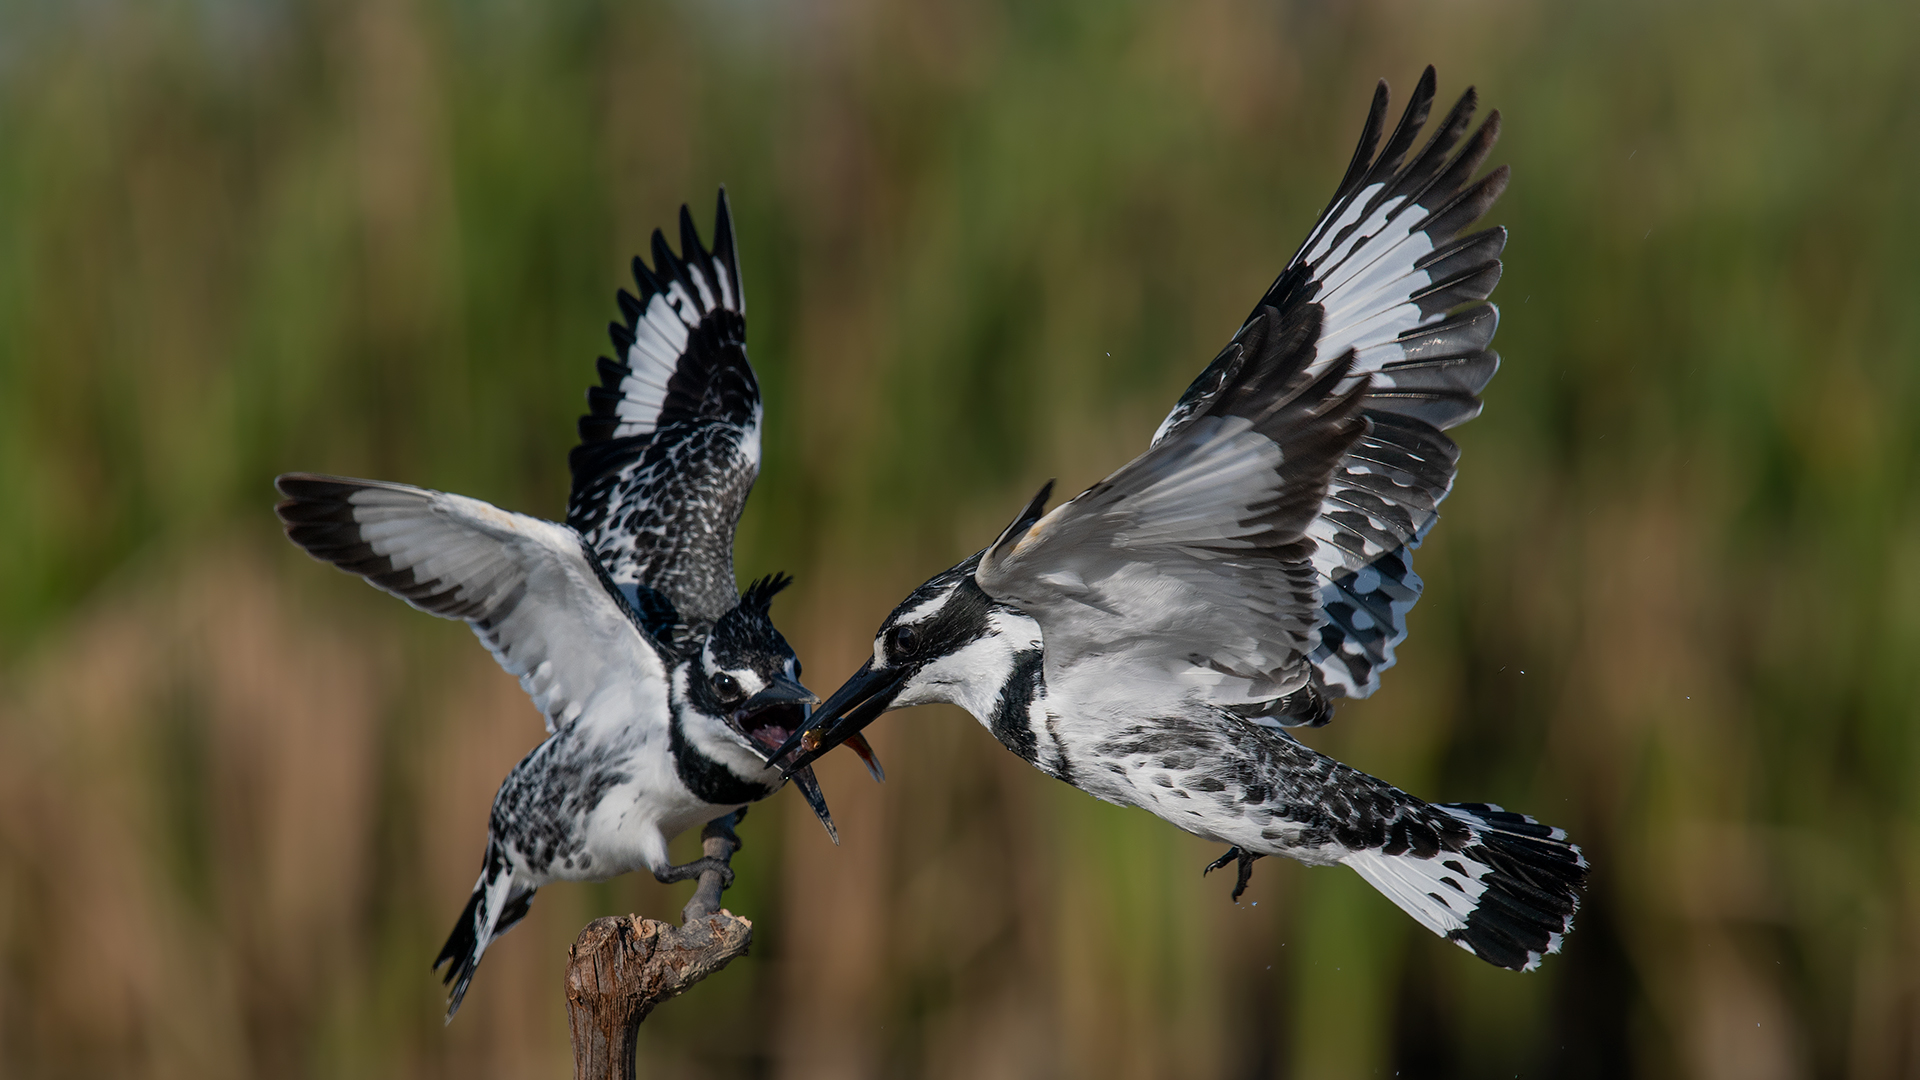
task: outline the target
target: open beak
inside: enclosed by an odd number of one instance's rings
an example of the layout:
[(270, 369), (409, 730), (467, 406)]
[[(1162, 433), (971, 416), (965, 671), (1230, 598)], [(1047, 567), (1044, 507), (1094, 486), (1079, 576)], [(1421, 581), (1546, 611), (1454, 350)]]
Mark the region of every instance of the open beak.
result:
[[(746, 700), (731, 716), (734, 725), (748, 740), (758, 752), (764, 754), (782, 738), (790, 740), (803, 731), (811, 715), (811, 707), (820, 702), (820, 698), (797, 681), (784, 675), (776, 675), (768, 686)], [(823, 825), (835, 845), (839, 843), (836, 827), (818, 781), (810, 767), (790, 767), (785, 771)], [(769, 762), (778, 760), (778, 753), (767, 756)]]
[(770, 763), (778, 759), (771, 752), (806, 726), (811, 716), (811, 706), (819, 702), (818, 696), (790, 677), (779, 675), (766, 687), (743, 702), (726, 717), (727, 721), (745, 740), (752, 749)]
[(787, 754), (799, 751), (794, 760), (785, 766), (791, 775), (835, 747), (852, 738), (890, 707), (904, 680), (904, 673), (885, 668), (876, 670), (869, 660), (858, 672), (837, 690), (775, 751), (770, 760), (780, 762)]

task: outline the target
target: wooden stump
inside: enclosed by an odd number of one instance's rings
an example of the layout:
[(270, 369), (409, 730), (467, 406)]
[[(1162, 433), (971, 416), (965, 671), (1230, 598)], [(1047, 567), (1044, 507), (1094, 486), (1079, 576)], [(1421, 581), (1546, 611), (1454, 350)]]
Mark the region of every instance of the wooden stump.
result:
[[(750, 949), (752, 923), (719, 908), (723, 876), (714, 870), (702, 873), (695, 892), (684, 909), (682, 926), (631, 915), (596, 919), (585, 928), (569, 951), (566, 990), (576, 1080), (634, 1080), (634, 1049), (638, 1026), (656, 1005), (682, 993)], [(705, 855), (728, 861), (739, 844), (730, 827), (745, 811), (709, 824), (702, 833)]]

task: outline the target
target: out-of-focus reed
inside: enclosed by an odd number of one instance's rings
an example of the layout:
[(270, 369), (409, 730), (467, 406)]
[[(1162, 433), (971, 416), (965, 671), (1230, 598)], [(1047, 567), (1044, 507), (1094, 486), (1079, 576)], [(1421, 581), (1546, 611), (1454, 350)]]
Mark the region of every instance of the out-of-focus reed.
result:
[(645, 880), (545, 890), (528, 921), (492, 949), (459, 1021), (443, 1030), (429, 962), (472, 882), (493, 785), (539, 735), (535, 713), (459, 627), (437, 623), (301, 557), (276, 536), (269, 477), (291, 467), (406, 479), (557, 517), (567, 448), (626, 260), (684, 199), (705, 226), (720, 181), (739, 212), (755, 359), (769, 403), (766, 468), (742, 529), (740, 571), (798, 573), (776, 612), (823, 692), (854, 666), (878, 617), (909, 587), (985, 541), (1042, 478), (1083, 485), (1130, 456), (1297, 244), (1342, 169), (1374, 77), (1405, 91), (1426, 61), (1502, 110), (1515, 182), (1491, 220), (1510, 225), (1499, 376), (1466, 429), (1461, 480), (1418, 564), (1428, 588), (1385, 689), (1309, 741), (1428, 797), (1496, 800), (1572, 829), (1597, 867), (1576, 936), (1534, 977), (1491, 970), (1423, 933), (1349, 874), (1263, 861), (1244, 904), (1197, 871), (1216, 851), (1143, 815), (1098, 804), (1025, 768), (957, 712), (924, 709), (873, 729), (892, 780), (878, 789), (843, 761), (822, 769), (846, 842), (836, 850), (786, 794), (752, 811), (730, 906), (758, 923), (756, 954), (650, 1019), (641, 1036), (657, 1076), (1913, 1076), (1920, 1054), (1920, 753), (1911, 658), (1920, 651), (1919, 113), (1909, 5), (1455, 5), (682, 3), (104, 1), (0, 4), (0, 1064), (7, 1077), (564, 1076), (563, 947), (593, 914), (677, 911), (679, 895)]

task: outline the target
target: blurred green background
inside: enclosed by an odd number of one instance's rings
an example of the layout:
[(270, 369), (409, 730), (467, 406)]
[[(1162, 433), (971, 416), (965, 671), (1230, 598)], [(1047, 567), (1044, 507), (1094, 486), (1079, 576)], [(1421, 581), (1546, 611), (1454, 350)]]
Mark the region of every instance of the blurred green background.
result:
[(1046, 476), (1074, 490), (1130, 457), (1296, 247), (1345, 166), (1375, 78), (1404, 93), (1430, 61), (1448, 100), (1470, 82), (1502, 113), (1514, 183), (1489, 220), (1512, 228), (1500, 301), (1505, 368), (1466, 428), (1461, 481), (1417, 564), (1428, 585), (1397, 669), (1310, 742), (1433, 800), (1496, 800), (1571, 829), (1596, 866), (1576, 934), (1536, 975), (1496, 971), (1424, 932), (1349, 873), (1265, 860), (1241, 905), (1201, 869), (1214, 847), (1043, 778), (952, 709), (901, 713), (872, 729), (891, 781), (878, 788), (839, 754), (821, 769), (845, 842), (836, 850), (790, 792), (752, 810), (730, 907), (757, 922), (755, 953), (655, 1015), (640, 1033), (649, 1075), (683, 1077), (1920, 1077), (1920, 745), (1912, 685), (1920, 636), (1920, 213), (1920, 8), (1910, 4), (927, 2), (749, 0), (633, 5), (572, 0), (7, 0), (0, 4), (0, 1073), (12, 1078), (569, 1076), (561, 981), (566, 944), (599, 913), (676, 914), (684, 892), (637, 880), (543, 890), (530, 918), (494, 947), (450, 1029), (428, 964), (472, 885), (494, 785), (541, 734), (535, 711), (469, 636), (308, 560), (279, 537), (269, 478), (294, 467), (405, 480), (559, 517), (573, 427), (629, 256), (687, 200), (707, 232), (715, 185), (728, 183), (741, 231), (753, 354), (768, 400), (766, 468), (742, 527), (740, 573), (797, 572), (775, 611), (823, 692), (853, 668), (880, 616), (911, 586), (985, 542)]

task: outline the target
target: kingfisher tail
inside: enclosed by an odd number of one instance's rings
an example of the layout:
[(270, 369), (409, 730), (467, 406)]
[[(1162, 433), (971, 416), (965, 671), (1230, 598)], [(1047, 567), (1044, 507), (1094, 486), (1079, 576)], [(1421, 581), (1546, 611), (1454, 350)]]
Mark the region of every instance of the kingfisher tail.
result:
[(449, 1024), (459, 1009), (482, 956), (488, 945), (527, 914), (535, 890), (514, 888), (512, 869), (491, 843), (484, 869), (462, 913), (433, 965), (434, 970), (449, 965), (443, 981), (451, 986), (445, 1021)]
[[(1342, 861), (1422, 925), (1496, 966), (1525, 971), (1536, 969), (1545, 955), (1558, 952), (1573, 920), (1588, 867), (1584, 854), (1560, 830), (1490, 804), (1434, 804), (1429, 808), (1458, 825), (1442, 831), (1443, 843), (1436, 851), (1395, 845), (1352, 852)], [(1461, 843), (1457, 828), (1464, 825), (1467, 836)]]

